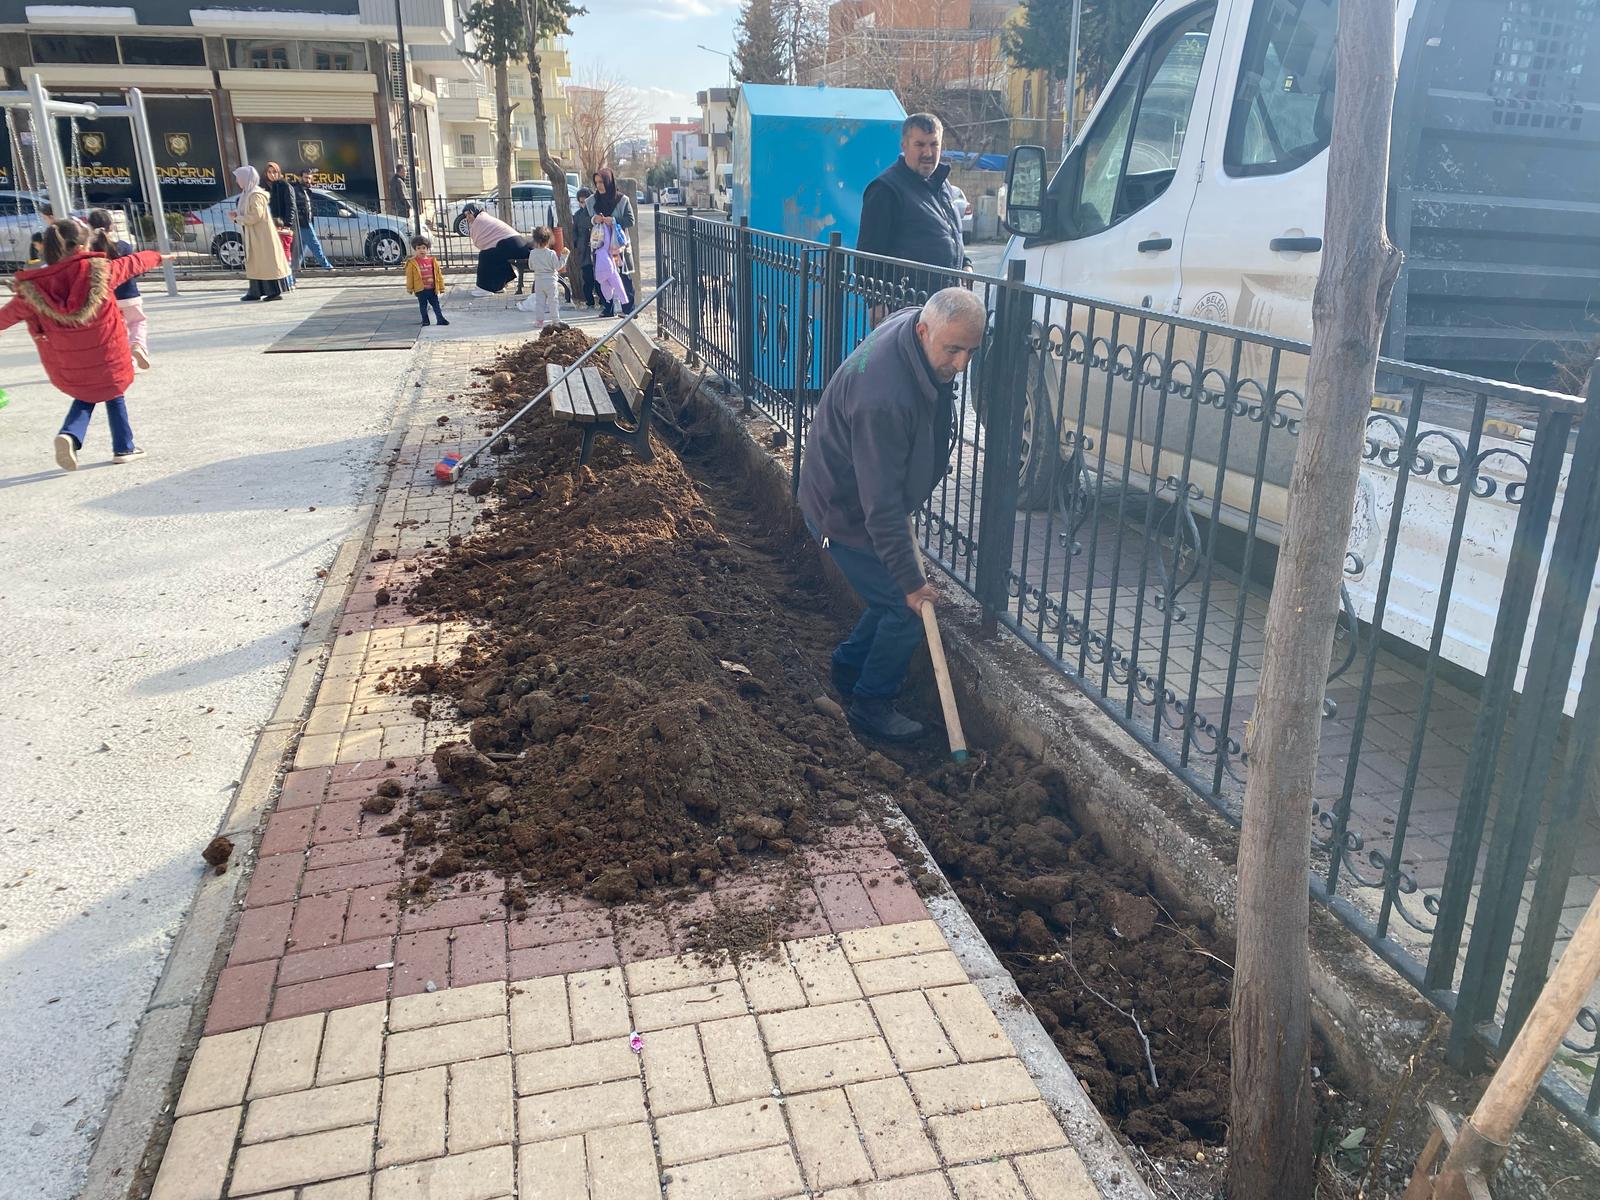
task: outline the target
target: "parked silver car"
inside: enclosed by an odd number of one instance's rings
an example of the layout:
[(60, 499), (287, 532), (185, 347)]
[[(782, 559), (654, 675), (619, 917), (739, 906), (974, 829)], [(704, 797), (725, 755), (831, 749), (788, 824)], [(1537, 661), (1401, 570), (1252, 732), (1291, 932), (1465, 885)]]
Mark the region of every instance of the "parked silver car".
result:
[[(405, 219), (373, 212), (348, 199), (320, 189), (312, 188), (313, 216), (317, 234), (330, 260), (353, 260), (385, 266), (397, 266), (407, 258), (410, 227)], [(181, 248), (208, 253), (229, 269), (243, 269), (244, 245), (236, 221), (238, 194), (208, 207), (183, 214)]]
[[(512, 226), (525, 233), (540, 225), (551, 225), (555, 220), (553, 200), (554, 190), (547, 180), (524, 180), (512, 184)], [(484, 211), (498, 216), (498, 190), (480, 197), (461, 200), (448, 206), (438, 223), (438, 228), (462, 236), (468, 236), (468, 223), (462, 211), (467, 204), (474, 204)], [(572, 185), (569, 176), (569, 198), (573, 209), (577, 207), (576, 186)]]

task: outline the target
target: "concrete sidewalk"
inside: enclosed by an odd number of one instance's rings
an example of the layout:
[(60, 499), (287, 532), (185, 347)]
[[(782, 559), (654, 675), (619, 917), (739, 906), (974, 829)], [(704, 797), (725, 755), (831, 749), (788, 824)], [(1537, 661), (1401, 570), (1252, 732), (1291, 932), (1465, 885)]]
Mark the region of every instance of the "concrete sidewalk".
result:
[(152, 1200), (269, 1196), (277, 1200), (486, 1200), (514, 1196), (560, 1200), (748, 1200), (811, 1196), (873, 1200), (1080, 1200), (1101, 1195), (1007, 1034), (874, 826), (840, 828), (804, 857), (800, 916), (780, 931), (772, 957), (712, 965), (684, 955), (689, 926), (715, 909), (766, 910), (772, 886), (736, 876), (708, 895), (668, 907), (607, 909), (579, 896), (546, 895), (509, 917), (496, 876), (457, 876), (423, 908), (399, 905), (400, 841), (379, 831), (395, 817), (364, 812), (360, 804), (383, 780), (426, 781), (433, 748), (465, 731), (379, 688), (386, 671), (452, 658), (466, 627), (417, 622), (402, 599), (421, 552), (469, 529), (483, 502), (431, 480), (439, 456), (473, 446), (483, 419), (458, 400), (497, 347), (492, 337), (462, 338), (456, 326), (418, 346), (419, 422), (407, 432), (303, 733), (262, 834), (241, 913), (178, 1104)]

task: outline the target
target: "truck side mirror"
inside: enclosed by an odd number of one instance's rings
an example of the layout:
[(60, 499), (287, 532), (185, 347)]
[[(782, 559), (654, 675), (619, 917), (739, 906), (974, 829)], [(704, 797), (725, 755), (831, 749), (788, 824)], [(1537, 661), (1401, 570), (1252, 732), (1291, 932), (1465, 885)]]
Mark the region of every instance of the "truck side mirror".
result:
[(1004, 223), (1009, 232), (1022, 236), (1038, 236), (1044, 229), (1045, 177), (1045, 151), (1041, 146), (1022, 145), (1012, 148), (1007, 170), (1007, 198)]

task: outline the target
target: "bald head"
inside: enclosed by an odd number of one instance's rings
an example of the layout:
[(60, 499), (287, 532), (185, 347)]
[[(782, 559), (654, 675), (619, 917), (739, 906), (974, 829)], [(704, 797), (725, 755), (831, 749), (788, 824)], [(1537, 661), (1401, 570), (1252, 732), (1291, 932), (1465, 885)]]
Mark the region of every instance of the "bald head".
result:
[(935, 293), (922, 308), (917, 327), (917, 333), (927, 359), (935, 374), (943, 383), (951, 382), (962, 372), (982, 341), (987, 315), (983, 303), (972, 292), (960, 287), (950, 287)]

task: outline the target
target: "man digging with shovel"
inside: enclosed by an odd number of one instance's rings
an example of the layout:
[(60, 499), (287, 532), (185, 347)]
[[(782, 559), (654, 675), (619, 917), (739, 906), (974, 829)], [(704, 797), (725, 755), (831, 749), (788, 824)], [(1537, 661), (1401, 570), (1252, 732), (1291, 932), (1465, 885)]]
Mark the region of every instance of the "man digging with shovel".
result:
[(986, 315), (981, 301), (963, 288), (949, 288), (934, 294), (922, 308), (901, 310), (880, 324), (841, 366), (824, 390), (809, 435), (801, 472), (800, 505), (807, 525), (867, 607), (856, 626), (832, 654), (832, 683), (847, 701), (849, 722), (859, 733), (887, 741), (909, 741), (921, 735), (924, 726), (894, 708), (913, 652), (923, 636), (920, 606), (937, 598), (924, 573), (908, 519), (930, 496), (947, 469), (954, 433), (954, 383), (982, 341)]

